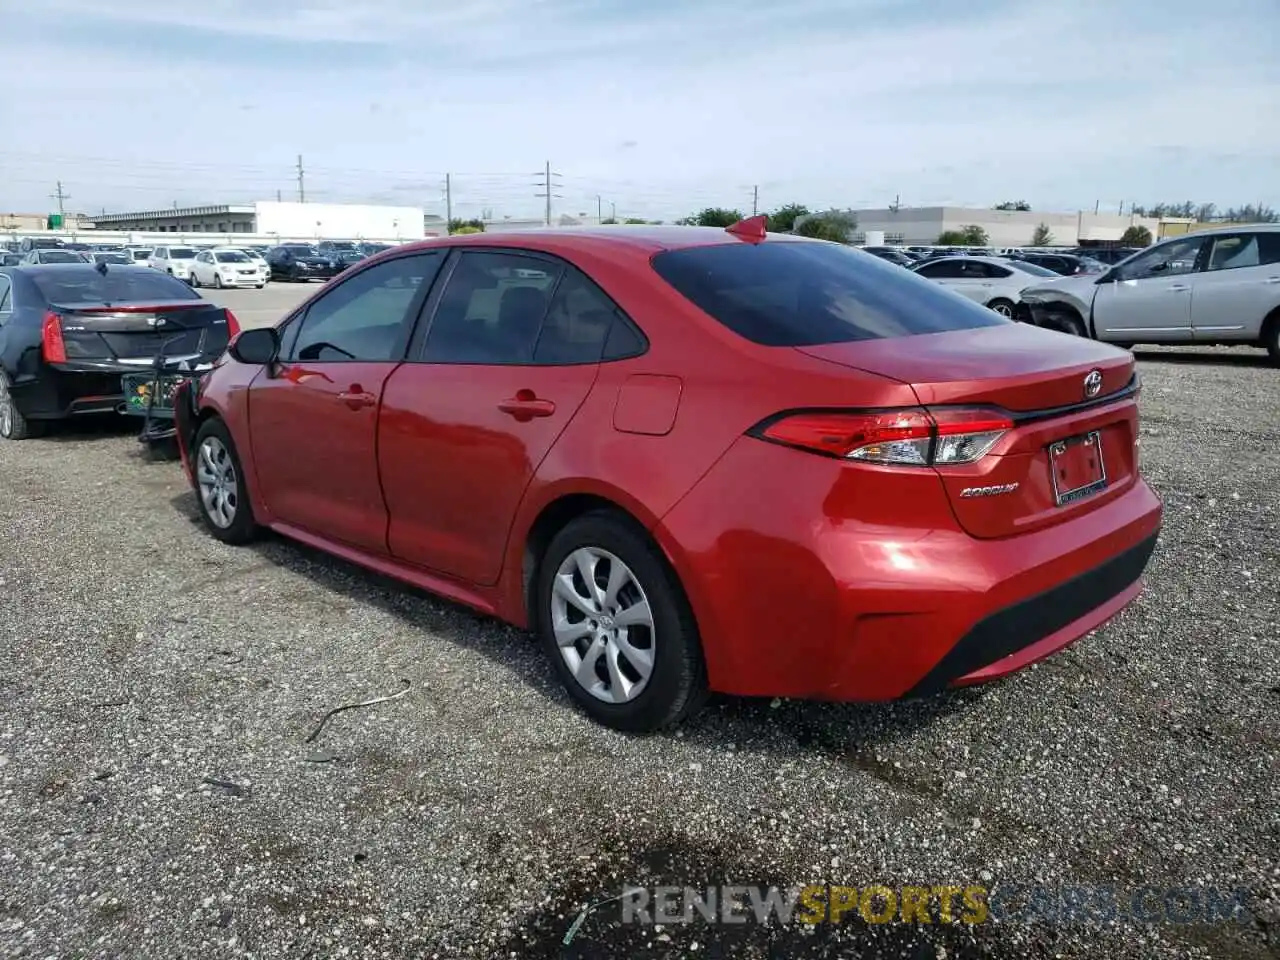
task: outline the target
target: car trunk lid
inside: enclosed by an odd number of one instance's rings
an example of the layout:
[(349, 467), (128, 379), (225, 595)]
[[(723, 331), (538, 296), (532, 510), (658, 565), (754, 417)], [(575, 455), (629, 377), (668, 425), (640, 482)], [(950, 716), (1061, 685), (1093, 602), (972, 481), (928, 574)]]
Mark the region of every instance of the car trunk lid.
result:
[(171, 358), (216, 354), (226, 347), (231, 337), (233, 320), (225, 309), (203, 300), (139, 304), (65, 303), (50, 305), (50, 314), (58, 324), (65, 353), (65, 365), (149, 366), (160, 352)]
[(1137, 478), (1137, 391), (1132, 354), (1091, 340), (1013, 324), (960, 331), (803, 347), (803, 353), (834, 363), (890, 377), (911, 386), (921, 404), (941, 421), (955, 408), (980, 408), (1003, 420), (1006, 432), (989, 453), (972, 463), (937, 465), (957, 521), (971, 535), (982, 539), (1011, 536), (1060, 523), (1093, 510), (1130, 487)]

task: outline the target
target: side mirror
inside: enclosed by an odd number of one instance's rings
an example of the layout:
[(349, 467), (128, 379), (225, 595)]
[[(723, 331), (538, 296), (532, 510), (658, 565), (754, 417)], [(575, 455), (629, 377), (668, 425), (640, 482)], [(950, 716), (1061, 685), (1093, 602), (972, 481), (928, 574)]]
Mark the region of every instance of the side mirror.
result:
[(1102, 273), (1095, 282), (1097, 285), (1113, 282), (1122, 279), (1119, 271), (1115, 268), (1111, 268)]
[(230, 354), (236, 361), (248, 365), (262, 366), (272, 363), (276, 359), (280, 345), (279, 335), (273, 327), (245, 330), (236, 337), (229, 349)]

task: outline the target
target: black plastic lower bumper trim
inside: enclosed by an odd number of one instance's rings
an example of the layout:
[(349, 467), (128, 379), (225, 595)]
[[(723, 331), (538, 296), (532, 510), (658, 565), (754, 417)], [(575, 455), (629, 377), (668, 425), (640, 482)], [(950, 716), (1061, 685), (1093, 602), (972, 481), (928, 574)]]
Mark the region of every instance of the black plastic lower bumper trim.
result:
[(926, 696), (940, 692), (962, 677), (991, 665), (1049, 636), (1120, 594), (1140, 578), (1155, 548), (1159, 532), (1091, 570), (1039, 594), (1002, 609), (982, 620), (960, 639), (948, 652), (905, 696), (910, 697)]

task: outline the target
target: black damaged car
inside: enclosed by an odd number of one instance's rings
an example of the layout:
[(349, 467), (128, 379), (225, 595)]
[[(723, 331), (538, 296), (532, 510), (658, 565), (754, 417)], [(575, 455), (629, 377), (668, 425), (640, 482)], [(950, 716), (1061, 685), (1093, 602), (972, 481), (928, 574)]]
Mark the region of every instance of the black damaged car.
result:
[(271, 280), (306, 281), (314, 279), (327, 280), (343, 271), (346, 266), (335, 258), (323, 255), (313, 246), (301, 244), (288, 244), (271, 248), (265, 256), (270, 269)]
[(144, 266), (78, 263), (0, 267), (0, 440), (20, 440), (39, 435), (50, 422), (81, 415), (120, 412), (124, 406), (121, 375), (149, 369), (158, 353), (176, 359), (220, 352), (240, 330), (233, 313), (202, 298), (183, 281)]

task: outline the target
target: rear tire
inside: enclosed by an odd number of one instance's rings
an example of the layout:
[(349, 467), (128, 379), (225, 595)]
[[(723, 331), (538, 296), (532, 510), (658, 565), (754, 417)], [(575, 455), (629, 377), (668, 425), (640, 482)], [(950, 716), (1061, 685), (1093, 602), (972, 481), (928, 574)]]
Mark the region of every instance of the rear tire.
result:
[(997, 298), (987, 304), (988, 308), (1008, 319), (1012, 320), (1015, 316), (1015, 306), (1012, 301), (1002, 298)]
[(1272, 361), (1280, 365), (1280, 310), (1272, 314), (1264, 324), (1261, 345), (1265, 347)]
[(224, 285), (220, 274), (215, 274), (215, 278), (214, 283), (215, 288), (221, 290)]
[[(595, 721), (619, 731), (646, 733), (673, 726), (697, 711), (707, 699), (706, 673), (698, 631), (682, 587), (654, 544), (625, 518), (609, 511), (597, 511), (575, 518), (553, 537), (539, 565), (532, 619), (554, 669), (573, 701)], [(581, 557), (594, 576), (594, 590), (583, 580)], [(612, 597), (605, 584), (614, 584)]]
[(0, 439), (18, 441), (37, 437), (44, 433), (45, 423), (26, 419), (18, 410), (10, 392), (10, 381), (4, 372), (0, 370)]
[(259, 534), (259, 528), (254, 518), (245, 483), (243, 468), (233, 440), (223, 420), (215, 417), (206, 421), (198, 430), (192, 445), (193, 470), (196, 478), (196, 492), (201, 518), (207, 530), (216, 538), (225, 543), (237, 545), (249, 542)]
[(201, 285), (197, 273), (193, 270), (190, 276), (192, 288), (199, 288)]

